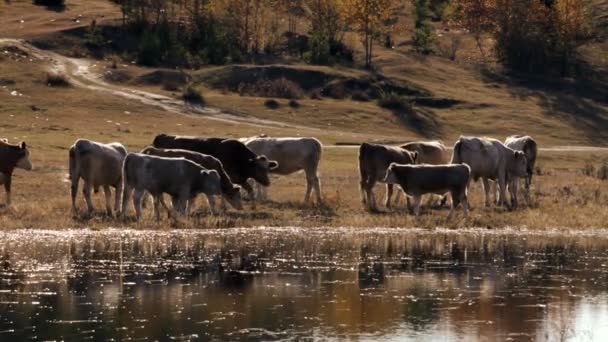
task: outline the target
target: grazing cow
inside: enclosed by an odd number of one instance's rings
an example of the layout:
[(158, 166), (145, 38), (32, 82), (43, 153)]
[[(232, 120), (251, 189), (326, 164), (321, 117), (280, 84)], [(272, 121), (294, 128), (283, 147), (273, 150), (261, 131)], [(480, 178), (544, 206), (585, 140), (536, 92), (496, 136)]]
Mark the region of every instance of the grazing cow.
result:
[[(366, 143), (362, 143), (359, 153), (360, 187), (363, 205), (367, 204), (368, 208), (373, 211), (377, 210), (375, 197), (372, 190), (376, 182), (383, 182), (385, 178), (386, 172), (391, 163), (406, 164), (414, 164), (417, 159), (418, 153), (405, 150), (399, 147), (390, 146)], [(390, 201), (393, 191), (393, 184), (387, 183), (387, 191), (385, 203), (387, 207), (390, 207)]]
[[(221, 162), (217, 158), (196, 152), (186, 150), (172, 149), (162, 149), (149, 146), (140, 151), (143, 154), (172, 158), (185, 158), (198, 164), (209, 170), (214, 170), (218, 172), (221, 180), (221, 190), (222, 198), (228, 201), (232, 207), (239, 210), (243, 209), (241, 201), (240, 186), (234, 185), (224, 169)], [(192, 207), (193, 203), (189, 203), (189, 208)]]
[[(307, 188), (304, 200), (308, 204), (313, 187), (316, 195), (317, 203), (321, 203), (320, 183), (318, 175), (318, 168), (322, 153), (323, 146), (320, 141), (314, 138), (279, 138), (257, 137), (239, 139), (249, 148), (258, 155), (264, 155), (269, 159), (278, 161), (278, 167), (270, 172), (274, 174), (287, 175), (303, 170), (306, 174)], [(260, 186), (257, 193), (266, 197), (265, 188)]]
[(448, 151), (446, 147), (442, 142), (438, 141), (420, 141), (416, 142), (410, 142), (399, 146), (402, 148), (412, 152), (417, 152), (418, 156), (416, 162), (420, 164), (441, 165), (448, 164), (450, 160), (450, 156)]
[[(443, 165), (450, 163), (450, 155), (445, 145), (440, 141), (418, 141), (416, 142), (410, 142), (399, 146), (409, 151), (419, 153), (415, 164)], [(441, 202), (441, 207), (445, 204), (448, 196), (443, 196)], [(395, 203), (400, 196), (397, 194)], [(431, 202), (432, 198), (429, 198), (429, 203)]]
[(389, 167), (384, 182), (398, 184), (407, 195), (413, 196), (414, 200), (414, 214), (419, 217), (420, 210), (421, 196), (424, 194), (443, 194), (450, 191), (452, 199), (452, 206), (448, 218), (449, 220), (452, 216), (454, 211), (461, 202), (466, 217), (468, 213), (467, 189), (469, 182), (471, 171), (468, 165), (464, 164), (450, 165), (400, 165), (396, 163), (392, 163)]
[(470, 166), (471, 172), (471, 178), (475, 181), (482, 178), (485, 196), (485, 206), (489, 208), (490, 200), (489, 196), (490, 190), (489, 180), (493, 180), (498, 182), (499, 190), (498, 204), (502, 206), (506, 205), (505, 195), (506, 185), (508, 181), (514, 177), (525, 177), (527, 173), (526, 168), (527, 162), (524, 153), (520, 151), (515, 151), (506, 146), (501, 142), (495, 139), (490, 138), (460, 137), (454, 146), (452, 160), (451, 164), (459, 164), (464, 163)]
[(168, 158), (136, 153), (129, 153), (125, 159), (123, 168), (124, 180), (122, 211), (123, 216), (126, 215), (129, 198), (133, 192), (133, 202), (138, 220), (141, 216), (142, 197), (146, 191), (153, 196), (156, 219), (160, 221), (160, 205), (166, 206), (161, 196), (166, 193), (170, 195), (173, 203), (173, 210), (185, 216), (187, 203), (201, 192), (206, 194), (213, 211), (214, 207), (213, 196), (221, 194), (220, 176), (217, 171), (204, 169), (204, 167), (184, 158)]
[(241, 142), (233, 139), (185, 137), (161, 134), (156, 136), (153, 142), (154, 147), (170, 149), (181, 149), (193, 151), (212, 156), (220, 160), (225, 170), (232, 182), (239, 185), (245, 189), (251, 198), (254, 197), (253, 190), (247, 181), (250, 177), (265, 186), (270, 186), (270, 181), (268, 176), (268, 172), (278, 167), (278, 163), (274, 160), (270, 160), (265, 156), (258, 156)]
[[(526, 157), (527, 165), (527, 175), (525, 178), (525, 192), (526, 202), (530, 205), (530, 197), (529, 192), (538, 152), (537, 144), (533, 138), (529, 136), (514, 135), (506, 138), (505, 145), (510, 148), (517, 151), (523, 151)], [(512, 192), (516, 195), (512, 200), (512, 206), (517, 207), (517, 201), (518, 179), (515, 178), (510, 181), (509, 187), (513, 187)]]
[(94, 209), (91, 198), (91, 188), (96, 194), (99, 190), (99, 187), (103, 187), (106, 199), (106, 210), (108, 215), (112, 215), (111, 198), (111, 187), (115, 187), (115, 204), (114, 208), (117, 213), (120, 207), (120, 196), (123, 184), (122, 177), (122, 165), (127, 152), (123, 145), (117, 142), (106, 144), (84, 139), (78, 139), (71, 147), (69, 151), (69, 175), (71, 182), (71, 188), (72, 210), (77, 213), (76, 198), (80, 179), (83, 178), (83, 194), (88, 208), (88, 212), (92, 213)]
[(11, 196), (12, 174), (16, 168), (27, 170), (33, 170), (33, 165), (29, 158), (30, 156), (30, 152), (25, 142), (22, 142), (18, 145), (13, 145), (8, 143), (8, 140), (4, 139), (0, 139), (0, 184), (4, 184), (6, 195), (6, 207), (9, 207), (11, 203)]

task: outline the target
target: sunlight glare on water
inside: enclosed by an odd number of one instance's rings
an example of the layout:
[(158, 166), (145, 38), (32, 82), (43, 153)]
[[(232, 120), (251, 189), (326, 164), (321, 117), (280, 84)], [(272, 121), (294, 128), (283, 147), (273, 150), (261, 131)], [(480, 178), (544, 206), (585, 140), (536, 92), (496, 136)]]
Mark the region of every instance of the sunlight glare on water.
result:
[(250, 228), (246, 229), (146, 231), (114, 229), (102, 230), (10, 231), (0, 233), (0, 340), (170, 340), (257, 340), (310, 339), (411, 340), (439, 341), (502, 340), (566, 340), (603, 341), (608, 339), (608, 277), (608, 235), (606, 231), (522, 233), (515, 231), (465, 230), (346, 229)]

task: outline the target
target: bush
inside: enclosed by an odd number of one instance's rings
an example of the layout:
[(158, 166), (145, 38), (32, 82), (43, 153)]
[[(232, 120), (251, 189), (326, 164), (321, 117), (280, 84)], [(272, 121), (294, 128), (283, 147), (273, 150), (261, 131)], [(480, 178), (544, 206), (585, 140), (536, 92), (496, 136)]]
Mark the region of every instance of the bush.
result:
[(307, 54), (309, 64), (326, 65), (330, 63), (330, 43), (328, 37), (324, 34), (320, 32), (314, 32), (310, 39), (310, 52), (311, 53)]
[(291, 108), (299, 108), (301, 106), (299, 102), (297, 101), (292, 99), (292, 100), (288, 101), (290, 102), (288, 103)]
[(58, 73), (51, 72), (46, 74), (46, 84), (50, 87), (66, 87), (70, 86), (70, 82), (68, 80), (65, 75)]
[(275, 80), (261, 79), (253, 83), (242, 82), (238, 85), (237, 90), (241, 96), (245, 95), (267, 97), (276, 97), (288, 99), (300, 99), (303, 95), (303, 91), (299, 85), (285, 78), (282, 77)]
[(433, 29), (430, 22), (430, 15), (429, 0), (415, 0), (415, 16), (416, 16), (414, 37), (413, 42), (414, 49), (418, 52), (424, 54), (429, 54), (433, 52), (433, 44), (434, 40), (433, 33)]
[(370, 97), (364, 92), (362, 91), (354, 91), (351, 96), (352, 100), (356, 101), (365, 102), (370, 101)]
[(201, 105), (201, 106), (205, 104), (205, 101), (203, 96), (199, 90), (193, 85), (189, 85), (187, 86), (186, 86), (182, 94), (182, 98), (183, 100), (186, 104)]
[(146, 31), (143, 36), (140, 44), (138, 49), (137, 58), (137, 63), (147, 66), (156, 66), (161, 62), (162, 53), (159, 39), (155, 33)]
[(99, 26), (97, 26), (96, 19), (92, 20), (90, 25), (87, 29), (85, 35), (85, 40), (86, 44), (92, 47), (97, 47), (97, 48), (102, 46), (104, 42), (104, 39), (101, 30)]
[(265, 106), (270, 109), (278, 109), (280, 105), (277, 100), (271, 99), (269, 99), (264, 102), (264, 104)]
[(387, 93), (381, 93), (379, 98), (377, 101), (378, 105), (381, 107), (393, 110), (411, 110), (412, 108), (411, 102), (405, 97), (400, 95), (393, 92)]
[(37, 5), (52, 7), (61, 7), (65, 6), (65, 0), (33, 0), (34, 4)]

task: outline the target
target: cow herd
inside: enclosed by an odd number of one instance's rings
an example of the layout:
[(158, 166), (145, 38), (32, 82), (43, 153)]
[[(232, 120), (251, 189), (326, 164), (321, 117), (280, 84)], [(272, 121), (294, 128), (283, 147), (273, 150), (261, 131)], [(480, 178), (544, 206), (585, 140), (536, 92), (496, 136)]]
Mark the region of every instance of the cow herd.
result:
[[(107, 214), (127, 216), (132, 202), (137, 220), (141, 217), (148, 198), (152, 197), (155, 216), (159, 221), (163, 210), (171, 217), (186, 216), (191, 212), (198, 194), (206, 194), (212, 214), (218, 212), (216, 198), (221, 199), (221, 207), (225, 210), (228, 204), (239, 211), (243, 208), (241, 194), (243, 189), (249, 199), (265, 198), (270, 181), (269, 173), (285, 175), (303, 171), (306, 178), (305, 202), (310, 203), (312, 192), (318, 204), (322, 202), (321, 187), (318, 170), (323, 148), (322, 144), (315, 138), (273, 138), (262, 136), (239, 139), (189, 137), (160, 134), (155, 137), (152, 144), (138, 153), (131, 153), (120, 143), (101, 143), (80, 138), (69, 148), (69, 177), (71, 184), (71, 200), (73, 213), (78, 213), (77, 200), (80, 180), (83, 184), (82, 192), (89, 214), (95, 211), (90, 194), (104, 190)], [(490, 205), (491, 180), (498, 185), (497, 205), (518, 207), (517, 195), (520, 179), (524, 180), (526, 201), (529, 201), (529, 189), (538, 150), (535, 140), (528, 136), (510, 136), (503, 142), (490, 138), (460, 137), (454, 146), (452, 154), (440, 141), (414, 142), (398, 146), (363, 143), (359, 149), (360, 190), (364, 206), (372, 211), (378, 210), (373, 188), (377, 182), (386, 183), (387, 190), (385, 204), (390, 209), (395, 183), (413, 202), (413, 212), (419, 216), (422, 196), (428, 194), (442, 196), (442, 205), (450, 194), (451, 201), (450, 218), (461, 203), (466, 217), (468, 210), (468, 188), (471, 180), (482, 180), (486, 206)], [(25, 143), (13, 145), (0, 138), (0, 184), (4, 184), (8, 206), (11, 200), (11, 177), (15, 168), (31, 170), (30, 152)], [(164, 200), (164, 195), (168, 195), (171, 201), (169, 206)], [(507, 191), (510, 196), (510, 204), (506, 198)]]

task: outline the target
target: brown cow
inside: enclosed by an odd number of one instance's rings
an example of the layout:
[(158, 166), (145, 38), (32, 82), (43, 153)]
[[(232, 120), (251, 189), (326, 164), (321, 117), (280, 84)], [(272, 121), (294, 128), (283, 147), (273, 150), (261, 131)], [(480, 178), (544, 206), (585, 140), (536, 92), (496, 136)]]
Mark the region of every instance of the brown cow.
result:
[(464, 164), (448, 165), (401, 165), (393, 163), (389, 166), (384, 182), (398, 184), (406, 194), (414, 197), (414, 212), (417, 217), (420, 212), (421, 195), (426, 194), (443, 194), (450, 191), (452, 199), (452, 206), (449, 214), (448, 219), (452, 217), (454, 209), (462, 202), (466, 218), (468, 211), (467, 188), (469, 183), (471, 170), (468, 165)]
[(18, 168), (26, 170), (33, 170), (33, 165), (29, 158), (30, 154), (25, 142), (22, 142), (18, 145), (9, 144), (6, 139), (0, 139), (0, 184), (3, 184), (6, 192), (6, 207), (10, 206), (11, 202), (11, 195), (12, 175), (15, 168)]
[[(377, 210), (375, 197), (372, 190), (377, 181), (384, 182), (386, 171), (391, 163), (408, 164), (414, 164), (417, 159), (418, 153), (405, 150), (399, 147), (390, 146), (367, 143), (363, 143), (360, 148), (359, 153), (360, 188), (363, 204), (368, 206), (370, 210), (375, 211)], [(393, 191), (393, 184), (387, 184), (387, 191), (385, 203), (387, 207), (390, 207), (390, 201)]]

